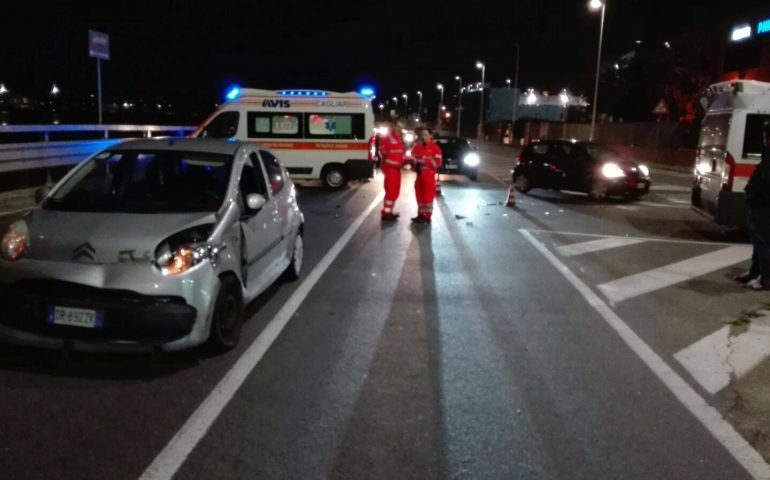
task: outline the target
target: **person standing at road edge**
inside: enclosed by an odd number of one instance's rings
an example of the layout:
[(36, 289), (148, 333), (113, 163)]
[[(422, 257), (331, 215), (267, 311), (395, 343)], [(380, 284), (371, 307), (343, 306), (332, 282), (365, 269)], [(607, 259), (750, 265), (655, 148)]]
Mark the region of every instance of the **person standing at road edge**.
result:
[(383, 208), (381, 212), (381, 219), (384, 221), (394, 221), (399, 217), (399, 213), (394, 213), (393, 209), (400, 193), (401, 181), (401, 171), (404, 165), (405, 147), (402, 140), (403, 128), (403, 124), (398, 122), (390, 127), (387, 133), (380, 141), (381, 168), (384, 178), (385, 199)]
[(442, 162), (442, 151), (434, 141), (432, 133), (428, 128), (422, 128), (419, 133), (418, 142), (412, 149), (412, 157), (414, 158), (415, 170), (417, 174), (415, 182), (415, 189), (418, 206), (418, 215), (411, 220), (414, 222), (420, 224), (430, 223), (431, 221), (436, 190), (436, 173)]
[(751, 266), (749, 271), (735, 279), (744, 285), (744, 287), (757, 290), (770, 289), (770, 120), (762, 124), (762, 142), (761, 159), (751, 176), (745, 188), (747, 209), (748, 209), (748, 227), (753, 247)]

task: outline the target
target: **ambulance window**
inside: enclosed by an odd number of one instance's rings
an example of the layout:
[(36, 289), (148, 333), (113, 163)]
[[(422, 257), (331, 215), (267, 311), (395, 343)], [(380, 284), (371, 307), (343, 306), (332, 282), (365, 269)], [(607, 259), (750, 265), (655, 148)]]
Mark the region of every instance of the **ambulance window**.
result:
[(731, 121), (731, 114), (721, 114), (719, 115), (711, 115), (704, 118), (701, 128), (699, 147), (702, 148), (709, 148), (709, 147), (722, 149), (726, 148), (727, 139)]
[(306, 138), (355, 139), (361, 140), (365, 139), (364, 128), (364, 114), (322, 114), (315, 113), (311, 114), (306, 114)]
[(283, 170), (278, 159), (270, 153), (260, 149), (260, 155), (262, 159), (263, 165), (267, 174), (269, 184), (273, 193), (276, 194), (283, 189), (285, 183)]
[(247, 119), (247, 136), (250, 138), (301, 138), (301, 116), (294, 114), (275, 113), (261, 112), (248, 112)]
[(237, 132), (239, 119), (239, 112), (235, 111), (230, 111), (226, 112), (223, 112), (214, 118), (205, 126), (200, 134), (200, 138), (231, 138), (235, 136)]
[(762, 127), (764, 123), (770, 121), (770, 115), (748, 114), (746, 120), (746, 124), (743, 147), (743, 158), (755, 157), (757, 158), (761, 157), (762, 145)]

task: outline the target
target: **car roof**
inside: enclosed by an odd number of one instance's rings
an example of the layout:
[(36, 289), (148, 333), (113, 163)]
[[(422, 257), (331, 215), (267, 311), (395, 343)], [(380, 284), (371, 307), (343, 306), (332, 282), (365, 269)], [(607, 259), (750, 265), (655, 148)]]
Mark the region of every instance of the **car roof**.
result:
[(139, 139), (124, 141), (109, 148), (113, 151), (120, 150), (159, 150), (196, 152), (233, 155), (241, 146), (250, 145), (249, 143), (230, 140), (214, 139), (174, 138), (165, 138), (163, 139)]

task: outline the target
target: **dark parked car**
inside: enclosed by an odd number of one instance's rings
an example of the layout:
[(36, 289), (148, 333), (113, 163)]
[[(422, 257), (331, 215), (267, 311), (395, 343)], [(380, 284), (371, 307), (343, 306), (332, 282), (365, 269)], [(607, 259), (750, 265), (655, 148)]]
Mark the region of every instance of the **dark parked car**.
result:
[(512, 177), (515, 188), (524, 194), (533, 188), (587, 192), (591, 198), (602, 200), (614, 195), (629, 198), (637, 198), (650, 191), (649, 169), (644, 165), (625, 159), (615, 151), (601, 144), (590, 142), (575, 142), (564, 140), (534, 142), (525, 147), (518, 158)]
[(435, 141), (442, 151), (443, 163), (438, 173), (453, 174), (461, 174), (465, 175), (472, 180), (477, 180), (480, 161), (480, 157), (475, 147), (473, 147), (467, 138), (459, 137), (436, 137)]

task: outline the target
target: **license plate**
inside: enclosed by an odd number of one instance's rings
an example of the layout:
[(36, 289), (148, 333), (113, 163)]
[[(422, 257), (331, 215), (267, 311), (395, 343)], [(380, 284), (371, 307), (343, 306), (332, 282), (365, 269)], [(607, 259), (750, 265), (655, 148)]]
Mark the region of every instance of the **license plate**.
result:
[(52, 324), (88, 328), (102, 328), (103, 312), (95, 310), (55, 306), (50, 306), (48, 313), (48, 323)]
[(646, 188), (646, 183), (638, 183), (637, 185), (637, 189), (642, 190)]
[(457, 165), (451, 164), (447, 164), (446, 166), (445, 164), (445, 169), (448, 170), (456, 170), (460, 167)]

